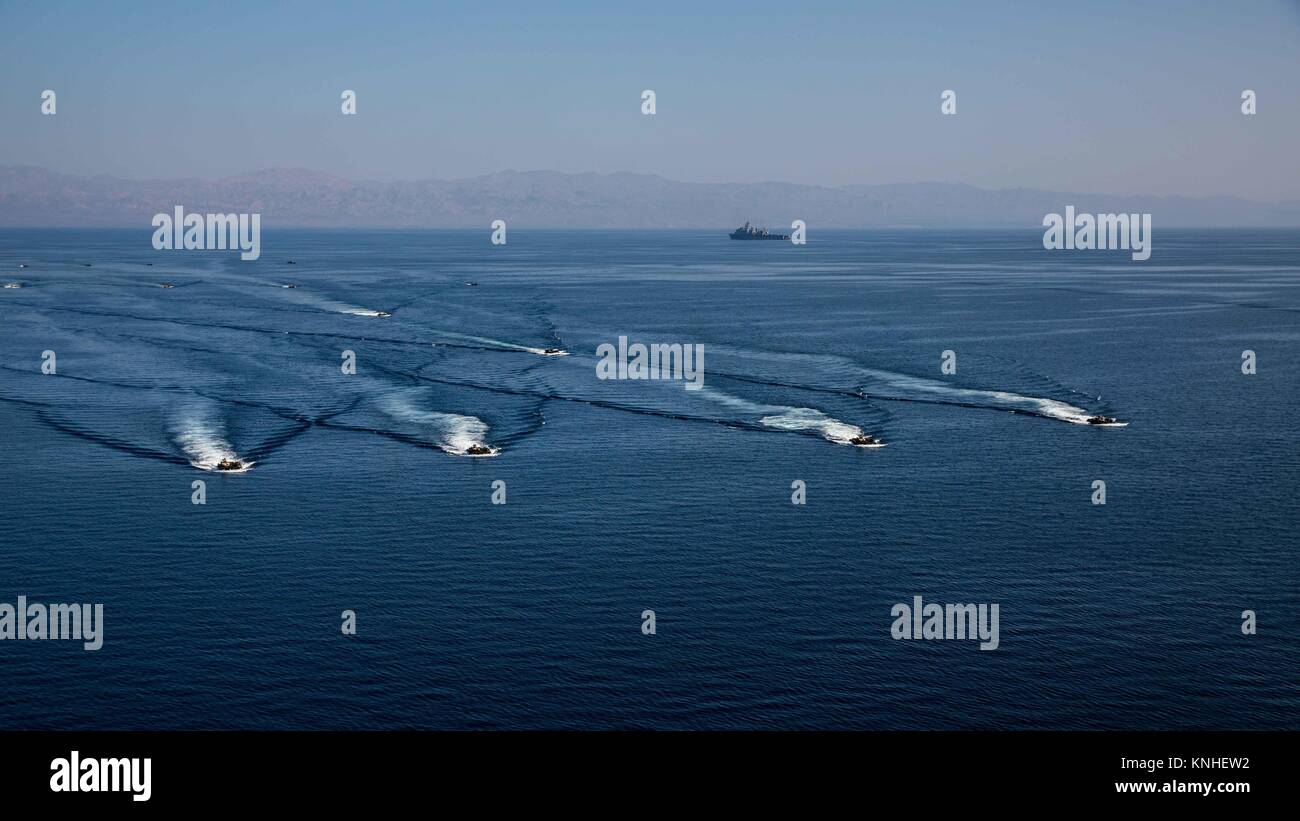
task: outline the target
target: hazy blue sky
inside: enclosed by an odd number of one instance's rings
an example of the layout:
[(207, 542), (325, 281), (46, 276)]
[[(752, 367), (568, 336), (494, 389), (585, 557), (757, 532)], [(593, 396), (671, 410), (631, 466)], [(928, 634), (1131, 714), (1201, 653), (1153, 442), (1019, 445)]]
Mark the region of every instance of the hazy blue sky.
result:
[[(1228, 193), (1263, 199), (1300, 198), (1300, 4), (1297, 0), (1025, 2), (663, 2), (480, 2), (468, 3), (0, 3), (0, 164), (31, 164), (71, 173), (102, 173), (135, 178), (227, 175), (275, 166), (301, 166), (355, 178), (391, 179), (470, 176), (506, 169), (655, 173), (685, 181), (786, 181), (827, 184), (933, 181), (1123, 193)], [(358, 91), (358, 116), (342, 116), (339, 95), (345, 87)], [(1240, 114), (1240, 93), (1247, 87), (1259, 93), (1256, 117)], [(647, 87), (658, 93), (658, 114), (640, 114), (640, 92)], [(40, 91), (58, 92), (58, 115), (40, 115)], [(957, 91), (958, 115), (940, 116), (940, 92)]]

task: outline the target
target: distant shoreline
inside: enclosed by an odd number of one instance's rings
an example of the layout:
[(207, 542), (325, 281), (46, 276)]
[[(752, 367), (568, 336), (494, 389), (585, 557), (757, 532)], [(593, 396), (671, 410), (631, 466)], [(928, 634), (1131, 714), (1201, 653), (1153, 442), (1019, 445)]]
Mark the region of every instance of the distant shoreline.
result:
[(943, 229), (1038, 227), (1045, 215), (1073, 205), (1079, 213), (1151, 213), (1156, 231), (1176, 227), (1300, 227), (1300, 199), (1266, 203), (1223, 195), (1206, 197), (1095, 194), (1019, 188), (988, 189), (955, 183), (915, 183), (829, 187), (783, 183), (685, 183), (645, 174), (565, 174), (557, 172), (505, 172), (466, 179), (399, 182), (355, 182), (319, 172), (277, 169), (218, 180), (191, 179), (140, 181), (65, 175), (34, 167), (0, 166), (0, 225), (12, 227), (147, 227), (153, 216), (183, 206), (187, 213), (260, 213), (267, 226), (375, 229), (478, 229), (501, 219), (513, 229), (655, 230), (733, 230), (746, 221), (782, 233), (796, 220), (804, 220), (811, 234), (826, 229), (937, 228)]
[[(1036, 226), (994, 225), (875, 226), (816, 228), (814, 232), (838, 235), (873, 232), (920, 233), (1023, 233), (1041, 238), (1042, 229)], [(268, 225), (264, 230), (268, 232), (338, 233), (446, 233), (450, 234), (489, 233), (488, 227), (443, 226), (332, 226), (310, 225)], [(510, 229), (512, 233), (594, 233), (609, 234), (628, 233), (694, 235), (718, 235), (725, 239), (730, 230), (724, 226), (711, 227), (671, 228), (536, 226), (521, 225)], [(44, 231), (59, 232), (139, 232), (147, 238), (154, 230), (147, 225), (103, 225), (81, 226), (57, 225), (13, 225), (0, 223), (0, 232)], [(1175, 233), (1222, 232), (1226, 233), (1259, 232), (1291, 233), (1300, 232), (1300, 226), (1274, 225), (1258, 226), (1178, 225), (1164, 228), (1164, 232)]]

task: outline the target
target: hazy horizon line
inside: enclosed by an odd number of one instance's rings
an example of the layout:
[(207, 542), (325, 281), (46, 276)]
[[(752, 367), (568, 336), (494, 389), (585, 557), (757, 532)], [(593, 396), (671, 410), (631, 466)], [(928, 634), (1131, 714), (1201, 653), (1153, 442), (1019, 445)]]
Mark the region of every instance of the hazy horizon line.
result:
[[(816, 233), (883, 232), (1023, 232), (1041, 236), (1044, 230), (1039, 226), (1011, 226), (1003, 224), (941, 225), (919, 225), (866, 225), (855, 227), (825, 227), (816, 229)], [(299, 224), (285, 224), (274, 226), (264, 226), (263, 230), (321, 233), (353, 232), (364, 233), (484, 233), (484, 228), (423, 226), (403, 226), (381, 227), (361, 225), (332, 226)], [(527, 226), (510, 229), (511, 233), (598, 233), (712, 234), (735, 229), (721, 225), (686, 228), (654, 227), (646, 228), (602, 227)], [(17, 225), (0, 223), (0, 232), (37, 231), (77, 232), (114, 231), (141, 231), (150, 235), (155, 229), (149, 225), (142, 229), (136, 225), (103, 225), (81, 226), (57, 225)], [(1161, 229), (1171, 233), (1192, 232), (1298, 232), (1300, 226), (1239, 226), (1181, 224)]]
[(133, 183), (163, 183), (185, 181), (212, 183), (239, 180), (256, 180), (270, 173), (292, 173), (318, 177), (355, 185), (375, 184), (380, 185), (434, 182), (450, 183), (474, 181), (509, 175), (552, 175), (563, 177), (633, 178), (659, 180), (680, 185), (744, 187), (777, 186), (823, 190), (839, 190), (943, 186), (959, 187), (988, 192), (1028, 192), (1168, 200), (1201, 200), (1226, 199), (1265, 205), (1280, 205), (1300, 202), (1300, 193), (1279, 199), (1264, 199), (1221, 192), (1193, 194), (1120, 193), (1111, 191), (1092, 191), (1024, 186), (991, 187), (960, 181), (926, 180), (830, 185), (774, 179), (759, 181), (701, 181), (676, 179), (662, 174), (623, 170), (607, 172), (593, 171), (564, 171), (547, 168), (520, 169), (506, 168), (487, 173), (460, 177), (416, 176), (399, 178), (353, 177), (306, 166), (271, 166), (219, 176), (134, 177), (108, 173), (87, 174), (61, 171), (41, 165), (0, 163), (0, 170), (35, 171), (65, 177), (83, 179), (107, 179)]

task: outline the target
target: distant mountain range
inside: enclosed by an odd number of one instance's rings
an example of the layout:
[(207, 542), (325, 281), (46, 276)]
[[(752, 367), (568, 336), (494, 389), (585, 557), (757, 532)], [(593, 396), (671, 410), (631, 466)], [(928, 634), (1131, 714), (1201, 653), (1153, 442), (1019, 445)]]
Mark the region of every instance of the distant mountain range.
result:
[(464, 179), (397, 182), (350, 181), (324, 173), (299, 169), (274, 169), (216, 180), (184, 179), (143, 181), (65, 175), (34, 167), (0, 166), (0, 227), (148, 227), (154, 214), (182, 205), (187, 212), (261, 212), (263, 227), (486, 228), (495, 219), (505, 219), (511, 228), (733, 228), (746, 221), (784, 231), (793, 219), (803, 219), (811, 228), (904, 227), (1040, 227), (1043, 216), (1074, 204), (1078, 212), (1150, 212), (1156, 226), (1225, 227), (1300, 227), (1300, 200), (1266, 203), (1231, 197), (1135, 196), (1084, 194), (1027, 189), (989, 190), (962, 184), (928, 183), (826, 187), (775, 182), (730, 184), (676, 182), (654, 175), (507, 171)]

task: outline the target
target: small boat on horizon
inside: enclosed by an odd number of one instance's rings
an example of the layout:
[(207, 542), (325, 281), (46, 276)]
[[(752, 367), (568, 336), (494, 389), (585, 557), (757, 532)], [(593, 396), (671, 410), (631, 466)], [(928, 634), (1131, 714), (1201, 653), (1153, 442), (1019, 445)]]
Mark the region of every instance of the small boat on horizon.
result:
[(792, 236), (781, 234), (772, 234), (766, 228), (760, 229), (751, 225), (747, 220), (744, 225), (734, 231), (729, 235), (732, 240), (790, 240)]

